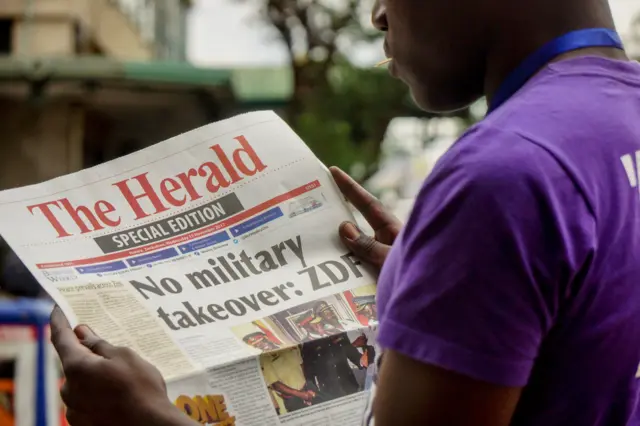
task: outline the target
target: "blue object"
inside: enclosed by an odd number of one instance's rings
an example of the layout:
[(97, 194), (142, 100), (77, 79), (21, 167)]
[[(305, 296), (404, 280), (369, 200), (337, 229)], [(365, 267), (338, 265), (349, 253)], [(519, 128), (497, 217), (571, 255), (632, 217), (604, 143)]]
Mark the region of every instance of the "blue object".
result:
[(136, 266), (144, 265), (178, 256), (179, 255), (178, 251), (174, 248), (169, 248), (160, 251), (131, 258), (127, 262), (131, 267)]
[(49, 324), (49, 320), (53, 305), (49, 302), (31, 299), (20, 299), (16, 300), (0, 300), (0, 325), (17, 325), (30, 326), (35, 328), (37, 342), (36, 375), (37, 381), (36, 383), (35, 426), (47, 426), (47, 407), (46, 394), (47, 390), (46, 357), (47, 335), (46, 331)]
[(227, 232), (223, 231), (198, 240), (187, 243), (179, 246), (180, 252), (184, 254), (192, 252), (206, 248), (220, 243), (229, 240), (230, 238)]
[(91, 274), (109, 272), (127, 269), (127, 265), (122, 261), (118, 261), (114, 262), (95, 265), (81, 267), (77, 267), (76, 270), (81, 274)]
[(594, 28), (570, 32), (551, 41), (525, 59), (506, 79), (496, 91), (489, 107), (489, 114), (497, 109), (525, 85), (527, 81), (537, 73), (542, 67), (553, 59), (562, 54), (579, 49), (593, 47), (610, 47), (624, 50), (623, 44), (619, 35), (614, 30), (603, 28)]
[(49, 323), (50, 315), (53, 309), (53, 305), (51, 302), (38, 299), (8, 299), (6, 300), (0, 300), (0, 324), (19, 325), (31, 326), (38, 325), (47, 326)]
[(259, 228), (265, 224), (275, 220), (283, 216), (283, 213), (279, 206), (274, 208), (263, 213), (236, 226), (230, 228), (230, 231), (233, 237), (237, 237)]

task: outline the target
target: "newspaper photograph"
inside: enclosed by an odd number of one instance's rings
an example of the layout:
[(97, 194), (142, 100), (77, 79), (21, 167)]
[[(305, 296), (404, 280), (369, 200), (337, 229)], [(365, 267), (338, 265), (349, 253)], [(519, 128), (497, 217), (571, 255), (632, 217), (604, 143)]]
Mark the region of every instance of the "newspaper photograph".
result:
[(342, 246), (336, 231), (342, 222), (355, 220), (328, 171), (290, 127), (273, 112), (255, 112), (212, 124), (101, 165), (32, 186), (0, 192), (0, 234), (67, 316), (72, 325), (86, 324), (111, 344), (130, 347), (158, 368), (166, 381), (170, 398), (185, 415), (202, 424), (223, 425), (358, 425), (373, 374), (377, 317), (375, 294), (376, 273)]

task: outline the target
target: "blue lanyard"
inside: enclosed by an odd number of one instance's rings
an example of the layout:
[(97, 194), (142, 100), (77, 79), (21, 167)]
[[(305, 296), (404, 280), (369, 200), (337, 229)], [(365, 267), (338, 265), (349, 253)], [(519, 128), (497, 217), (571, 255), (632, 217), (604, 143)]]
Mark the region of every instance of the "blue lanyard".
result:
[(562, 54), (578, 49), (592, 47), (610, 47), (623, 49), (623, 45), (619, 36), (614, 30), (603, 28), (594, 28), (571, 32), (557, 38), (549, 42), (524, 60), (506, 79), (501, 85), (496, 92), (489, 107), (489, 113), (497, 109), (525, 85), (527, 81), (549, 62), (556, 57)]

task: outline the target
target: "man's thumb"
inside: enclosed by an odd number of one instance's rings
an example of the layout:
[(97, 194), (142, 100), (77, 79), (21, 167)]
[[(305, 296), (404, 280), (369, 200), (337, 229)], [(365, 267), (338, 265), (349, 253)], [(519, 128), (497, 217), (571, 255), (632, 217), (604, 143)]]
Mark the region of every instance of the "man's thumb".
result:
[(339, 232), (344, 244), (357, 256), (363, 260), (381, 269), (390, 247), (377, 241), (372, 237), (361, 232), (356, 225), (350, 222), (343, 222), (339, 228)]
[(82, 344), (97, 355), (110, 359), (117, 355), (117, 348), (99, 337), (92, 329), (85, 325), (79, 325), (75, 330), (76, 335)]

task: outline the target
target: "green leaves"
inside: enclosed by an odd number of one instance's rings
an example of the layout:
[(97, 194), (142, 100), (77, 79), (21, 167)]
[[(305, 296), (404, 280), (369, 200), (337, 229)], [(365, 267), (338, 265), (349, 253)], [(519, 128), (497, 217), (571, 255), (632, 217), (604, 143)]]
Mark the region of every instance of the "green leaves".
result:
[(294, 92), (284, 116), (321, 160), (330, 165), (336, 165), (348, 170), (355, 164), (362, 164), (368, 171), (375, 167), (380, 153), (380, 147), (389, 123), (396, 116), (420, 114), (411, 101), (405, 86), (397, 80), (392, 79), (384, 69), (364, 69), (353, 66), (345, 55), (343, 48), (355, 43), (372, 42), (384, 36), (369, 24), (374, 0), (243, 0), (253, 2), (260, 7), (263, 17), (277, 32), (288, 50), (294, 82)]
[(301, 110), (292, 122), (297, 131), (319, 158), (327, 164), (336, 165), (346, 170), (356, 163), (361, 163), (369, 169), (376, 164), (380, 151), (380, 146), (390, 121), (397, 116), (412, 115), (417, 111), (410, 100), (407, 88), (400, 82), (391, 78), (382, 70), (356, 68), (344, 59), (330, 68), (327, 85), (323, 90), (312, 91), (304, 97)]

